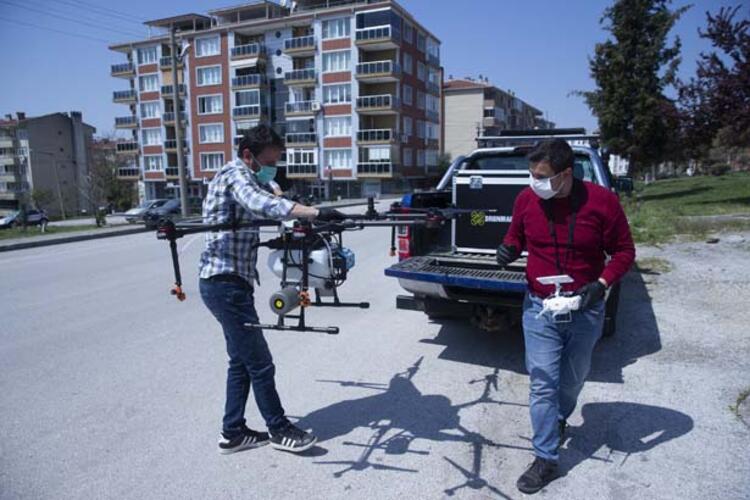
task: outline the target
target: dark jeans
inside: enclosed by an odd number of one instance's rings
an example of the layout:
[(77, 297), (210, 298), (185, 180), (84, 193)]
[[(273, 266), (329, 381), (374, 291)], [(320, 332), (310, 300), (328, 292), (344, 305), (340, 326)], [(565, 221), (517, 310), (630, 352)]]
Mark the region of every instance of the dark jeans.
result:
[(244, 323), (259, 323), (254, 304), (253, 287), (241, 278), (222, 276), (209, 279), (200, 279), (200, 293), (205, 304), (222, 326), (229, 362), (227, 377), (225, 414), (223, 420), (223, 432), (229, 436), (236, 434), (245, 426), (244, 412), (251, 384), (257, 406), (270, 431), (274, 432), (288, 423), (276, 389), (274, 380), (275, 370), (271, 354), (261, 329), (244, 327)]

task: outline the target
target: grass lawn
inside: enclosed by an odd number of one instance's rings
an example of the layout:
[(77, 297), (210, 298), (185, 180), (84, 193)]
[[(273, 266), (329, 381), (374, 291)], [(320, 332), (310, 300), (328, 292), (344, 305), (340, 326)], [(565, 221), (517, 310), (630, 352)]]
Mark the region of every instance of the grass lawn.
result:
[(38, 226), (28, 226), (25, 232), (20, 228), (12, 228), (0, 229), (0, 240), (39, 236), (45, 236), (87, 230), (97, 229), (96, 225), (91, 224), (89, 225), (61, 226), (59, 227), (48, 226), (46, 232), (42, 233)]
[(640, 243), (655, 244), (666, 242), (680, 233), (700, 238), (713, 231), (736, 228), (750, 228), (750, 223), (743, 221), (711, 221), (690, 219), (689, 216), (707, 216), (737, 214), (750, 214), (750, 173), (742, 172), (716, 177), (711, 176), (689, 177), (657, 181), (648, 185), (636, 184), (636, 191), (632, 197), (622, 197), (622, 202), (629, 219), (635, 240)]

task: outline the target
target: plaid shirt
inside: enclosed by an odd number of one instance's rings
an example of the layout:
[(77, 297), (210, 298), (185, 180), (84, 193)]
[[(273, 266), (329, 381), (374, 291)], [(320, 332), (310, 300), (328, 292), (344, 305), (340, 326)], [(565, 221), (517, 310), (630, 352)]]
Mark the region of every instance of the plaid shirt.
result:
[[(232, 211), (238, 223), (246, 222), (258, 219), (287, 219), (294, 205), (291, 201), (273, 195), (262, 189), (248, 167), (239, 158), (221, 168), (209, 184), (207, 196), (203, 203), (202, 212), (203, 222), (211, 224), (232, 222)], [(220, 274), (236, 274), (251, 283), (257, 282), (257, 250), (255, 246), (259, 240), (258, 229), (243, 229), (236, 231), (220, 231), (207, 233), (205, 237), (205, 247), (200, 260), (200, 278), (207, 278)]]

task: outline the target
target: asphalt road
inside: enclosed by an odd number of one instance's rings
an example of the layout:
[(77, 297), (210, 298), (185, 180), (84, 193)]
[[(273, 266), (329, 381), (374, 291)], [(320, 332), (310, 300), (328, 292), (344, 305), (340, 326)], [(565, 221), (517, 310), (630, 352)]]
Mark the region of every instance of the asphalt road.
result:
[[(223, 402), (226, 364), (222, 334), (197, 294), (196, 264), (201, 248), (201, 236), (190, 236), (180, 242), (188, 301), (179, 304), (168, 292), (172, 279), (168, 248), (149, 233), (0, 254), (0, 499), (50, 499), (399, 498), (520, 498), (514, 481), (531, 460), (522, 338), (518, 330), (489, 336), (457, 322), (432, 323), (419, 313), (395, 310), (396, 282), (382, 275), (388, 263), (388, 230), (376, 229), (347, 235), (346, 242), (357, 253), (357, 264), (341, 293), (344, 300), (370, 300), (371, 310), (312, 309), (310, 324), (341, 326), (341, 335), (266, 332), (277, 365), (277, 384), (288, 414), (319, 434), (320, 444), (303, 457), (264, 448), (227, 456), (216, 453)], [(734, 498), (749, 498), (748, 428), (727, 408), (749, 382), (747, 311), (740, 311), (730, 330), (714, 336), (710, 330), (682, 327), (685, 316), (702, 314), (696, 305), (687, 315), (655, 276), (632, 273), (625, 282), (619, 336), (601, 343), (562, 455), (567, 476), (550, 485), (540, 498)], [(264, 266), (265, 252), (260, 259), (262, 286), (256, 297), (262, 321), (274, 320), (265, 304), (277, 283)], [(252, 401), (247, 411), (250, 426), (263, 427)]]

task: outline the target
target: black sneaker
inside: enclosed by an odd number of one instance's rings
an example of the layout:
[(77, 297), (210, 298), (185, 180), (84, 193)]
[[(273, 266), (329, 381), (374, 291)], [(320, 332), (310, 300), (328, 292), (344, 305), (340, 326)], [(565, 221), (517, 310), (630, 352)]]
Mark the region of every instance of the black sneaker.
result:
[(520, 477), (517, 482), (517, 488), (522, 492), (528, 494), (532, 494), (537, 492), (559, 476), (557, 463), (555, 462), (536, 457), (534, 461)]
[(565, 441), (565, 436), (568, 426), (567, 421), (563, 419), (558, 420), (559, 438), (559, 442), (558, 449), (562, 447)]
[(260, 447), (269, 443), (269, 437), (268, 433), (254, 431), (246, 427), (239, 435), (229, 438), (222, 432), (219, 441), (219, 449), (221, 454), (230, 454), (248, 449)]
[(311, 433), (303, 431), (290, 423), (287, 426), (275, 432), (271, 432), (270, 443), (273, 448), (294, 453), (299, 453), (307, 450), (313, 447), (317, 441), (317, 437)]

